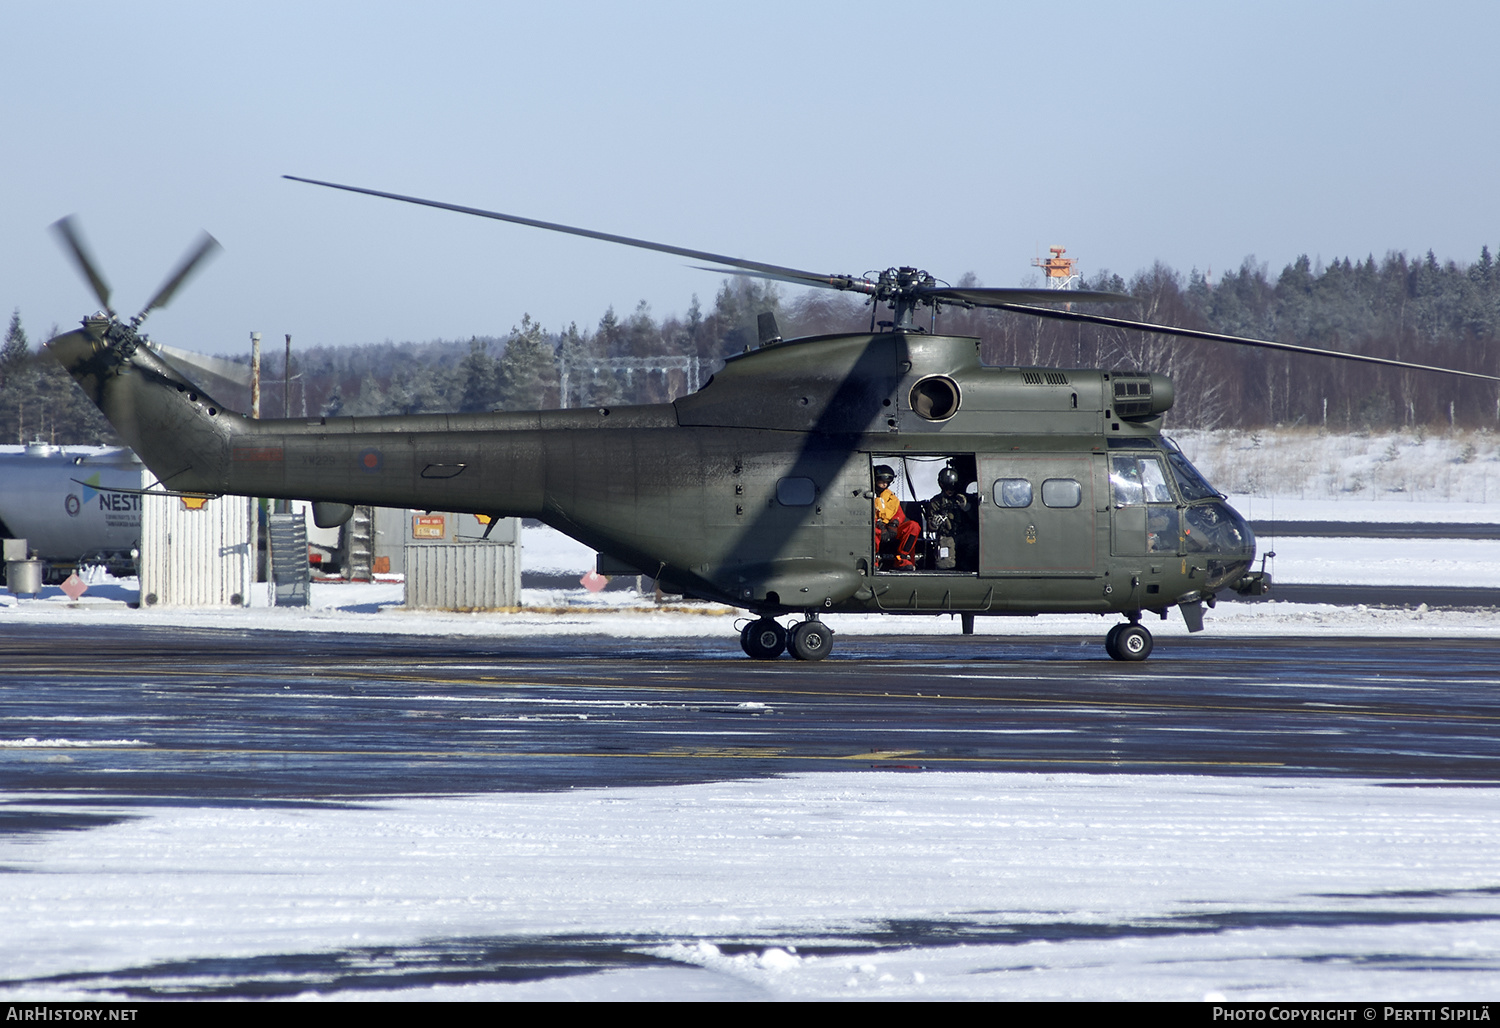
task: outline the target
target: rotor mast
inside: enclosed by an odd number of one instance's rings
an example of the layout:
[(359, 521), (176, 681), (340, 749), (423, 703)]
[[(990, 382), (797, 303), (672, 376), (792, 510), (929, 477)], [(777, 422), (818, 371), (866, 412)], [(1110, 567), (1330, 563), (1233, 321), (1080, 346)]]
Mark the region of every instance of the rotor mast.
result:
[(873, 295), (875, 300), (888, 303), (892, 312), (891, 321), (880, 323), (896, 331), (911, 330), (915, 325), (914, 313), (918, 307), (925, 304), (930, 305), (933, 301), (922, 296), (919, 290), (931, 289), (937, 285), (935, 278), (928, 273), (913, 267), (890, 268), (880, 273)]

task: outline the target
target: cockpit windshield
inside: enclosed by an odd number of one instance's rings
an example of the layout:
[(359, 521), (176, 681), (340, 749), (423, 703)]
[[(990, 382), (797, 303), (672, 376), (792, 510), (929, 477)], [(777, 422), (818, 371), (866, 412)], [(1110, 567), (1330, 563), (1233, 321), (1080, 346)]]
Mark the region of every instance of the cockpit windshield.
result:
[(1184, 501), (1190, 503), (1198, 500), (1223, 498), (1223, 494), (1210, 485), (1207, 481), (1172, 442), (1165, 440), (1168, 444), (1166, 451), (1169, 465)]

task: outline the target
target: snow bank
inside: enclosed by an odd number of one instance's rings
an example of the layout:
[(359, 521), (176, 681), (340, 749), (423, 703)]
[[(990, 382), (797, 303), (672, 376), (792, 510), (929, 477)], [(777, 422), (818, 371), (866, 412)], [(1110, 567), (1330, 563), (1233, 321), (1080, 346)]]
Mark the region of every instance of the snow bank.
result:
[[(404, 986), (396, 973), (376, 993), (338, 992), (335, 998), (671, 998), (675, 997), (1039, 999), (1463, 999), (1494, 995), (1493, 954), (1500, 950), (1500, 896), (1495, 891), (1494, 853), (1500, 845), (1500, 789), (1300, 779), (866, 772), (671, 787), (401, 799), (327, 808), (215, 809), (88, 804), (126, 820), (86, 832), (0, 837), (0, 865), (14, 871), (0, 897), (2, 999), (68, 998), (158, 962), (223, 957), (224, 964), (172, 971), (171, 982), (190, 989), (234, 979), (237, 959), (259, 955), (354, 951), (373, 946), (425, 946), (440, 960), (443, 944), (482, 939), (604, 939), (660, 957), (662, 966), (522, 985)], [(79, 809), (75, 797), (9, 794), (8, 809)], [(24, 984), (62, 972), (99, 974), (103, 980)]]

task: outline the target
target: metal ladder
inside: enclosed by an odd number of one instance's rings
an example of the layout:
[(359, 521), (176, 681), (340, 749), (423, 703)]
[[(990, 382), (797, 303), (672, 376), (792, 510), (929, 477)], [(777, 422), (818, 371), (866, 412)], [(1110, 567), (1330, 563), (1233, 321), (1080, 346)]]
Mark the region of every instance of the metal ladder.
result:
[(355, 506), (353, 514), (341, 533), (341, 543), (343, 550), (341, 561), (344, 577), (351, 581), (371, 581), (374, 555), (374, 509), (370, 506)]
[(306, 523), (303, 514), (276, 514), (268, 514), (267, 528), (270, 553), (271, 578), (274, 584), (274, 606), (307, 606), (310, 574), (308, 558)]

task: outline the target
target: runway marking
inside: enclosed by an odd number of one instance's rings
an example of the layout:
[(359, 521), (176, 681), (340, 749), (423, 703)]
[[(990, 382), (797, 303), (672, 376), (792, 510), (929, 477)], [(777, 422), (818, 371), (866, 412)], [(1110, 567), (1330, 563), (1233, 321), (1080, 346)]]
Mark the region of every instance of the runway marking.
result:
[[(784, 747), (721, 747), (711, 746), (699, 747), (681, 746), (646, 752), (640, 755), (651, 757), (686, 758), (750, 758), (779, 757), (788, 754)], [(631, 754), (611, 754), (615, 755), (633, 755)]]
[(799, 754), (771, 748), (737, 747), (682, 748), (632, 753), (597, 751), (473, 750), (464, 751), (384, 750), (194, 749), (190, 748), (93, 746), (81, 751), (75, 747), (27, 747), (27, 754), (68, 749), (71, 754), (125, 752), (133, 754), (214, 757), (364, 757), (452, 759), (538, 758), (543, 759), (675, 759), (811, 761), (857, 761), (919, 758), (924, 765), (938, 764), (1011, 765), (1043, 764), (1056, 765), (1103, 765), (1125, 767), (1221, 767), (1276, 768), (1288, 766), (1280, 761), (1227, 761), (1176, 759), (1123, 759), (1111, 757), (1052, 758), (923, 756), (921, 750), (898, 750), (848, 754)]
[[(1269, 714), (1323, 714), (1421, 720), (1452, 720), (1500, 723), (1500, 714), (1477, 714), (1386, 711), (1375, 708), (1327, 704), (1286, 707), (1133, 700), (1124, 699), (969, 695), (836, 689), (818, 690), (754, 687), (727, 685), (701, 686), (645, 684), (576, 679), (566, 681), (487, 678), (433, 678), (391, 673), (369, 672), (361, 674), (347, 673), (323, 677), (345, 680), (415, 683), (432, 685), (537, 689), (623, 689), (642, 692), (789, 696), (848, 699), (940, 700), (945, 702), (1049, 705), (1072, 708), (1097, 708), (1102, 715), (1118, 709)], [(471, 701), (475, 697), (456, 697), (449, 702)]]
[[(160, 679), (196, 679), (202, 689), (227, 698), (245, 695), (236, 687), (263, 688), (268, 681), (290, 686), (311, 699), (327, 699), (320, 687), (359, 684), (401, 683), (413, 685), (536, 692), (596, 689), (611, 692), (624, 690), (681, 697), (709, 694), (758, 698), (805, 698), (817, 700), (913, 701), (1085, 711), (1094, 710), (1104, 717), (1119, 712), (1182, 712), (1297, 716), (1316, 715), (1414, 722), (1500, 723), (1500, 714), (1390, 710), (1367, 706), (1304, 703), (1292, 707), (1234, 703), (1179, 702), (1102, 697), (961, 695), (929, 693), (925, 691), (850, 689), (790, 689), (775, 681), (807, 670), (793, 665), (754, 668), (759, 680), (753, 683), (698, 686), (661, 680), (664, 673), (682, 679), (681, 673), (662, 670), (650, 684), (595, 670), (587, 677), (567, 677), (567, 669), (540, 665), (536, 677), (486, 675), (448, 676), (389, 670), (391, 665), (404, 663), (438, 667), (427, 655), (404, 662), (399, 655), (384, 661), (381, 668), (320, 668), (312, 675), (294, 665), (208, 672), (201, 664), (180, 668), (152, 668), (147, 674), (158, 681), (141, 683), (140, 689), (181, 689), (177, 682), (163, 683)], [(831, 679), (868, 673), (867, 665), (847, 662), (825, 665), (818, 671)], [(1101, 670), (1097, 685), (1140, 680), (1142, 676), (1109, 668)], [(680, 664), (735, 671), (738, 664), (720, 660), (684, 660)], [(486, 701), (482, 695), (449, 699), (419, 696), (412, 698), (425, 703)], [(1013, 678), (998, 672), (990, 675), (968, 675), (965, 680)], [(67, 677), (54, 668), (49, 668), (40, 678)], [(1395, 680), (1420, 683), (1433, 680), (1404, 675)], [(139, 665), (128, 668), (132, 677), (143, 677)], [(388, 702), (390, 698), (373, 692), (368, 699)], [(203, 681), (211, 673), (228, 680)], [(1279, 691), (1287, 685), (1273, 682), (1267, 687)], [(544, 697), (532, 696), (522, 700), (544, 703)], [(502, 665), (514, 673), (515, 663)]]
[[(1086, 710), (1093, 707), (1103, 717), (1117, 711), (1173, 711), (1240, 714), (1319, 715), (1405, 721), (1464, 722), (1480, 724), (1500, 723), (1500, 715), (1450, 712), (1390, 711), (1376, 708), (1310, 703), (1294, 707), (1154, 701), (1090, 697), (964, 695), (839, 689), (789, 689), (775, 685), (736, 686), (732, 685), (703, 686), (648, 684), (619, 680), (616, 676), (560, 680), (550, 676), (524, 680), (484, 676), (461, 678), (351, 670), (320, 670), (313, 681), (333, 683), (394, 683), (460, 687), (541, 690), (585, 689), (626, 690), (648, 693), (744, 695), (756, 697), (803, 697), (815, 699), (848, 699), (913, 701), (1047, 707)], [(236, 673), (245, 686), (263, 688), (267, 680), (309, 689), (305, 671), (253, 669)], [(158, 676), (203, 678), (202, 667), (195, 670), (152, 671)], [(233, 690), (235, 681), (202, 685), (209, 690)], [(482, 697), (455, 697), (445, 702), (482, 701)], [(144, 683), (139, 687), (148, 691), (162, 686)], [(438, 698), (422, 696), (423, 702), (444, 702)], [(314, 690), (304, 694), (314, 698), (326, 698)]]

